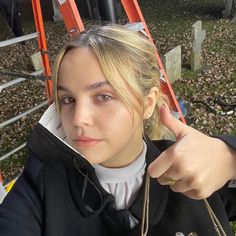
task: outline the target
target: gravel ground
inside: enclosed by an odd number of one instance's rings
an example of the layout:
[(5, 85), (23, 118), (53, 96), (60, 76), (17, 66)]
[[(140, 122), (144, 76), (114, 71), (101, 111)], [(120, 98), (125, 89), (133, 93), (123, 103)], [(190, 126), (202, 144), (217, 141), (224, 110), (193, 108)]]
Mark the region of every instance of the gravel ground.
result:
[[(199, 10), (193, 3), (202, 1), (182, 1), (180, 5), (171, 4), (166, 7), (170, 0), (166, 1), (152, 1), (148, 0), (140, 2), (150, 30), (161, 56), (177, 45), (181, 45), (182, 49), (182, 54), (183, 68), (182, 79), (174, 83), (173, 87), (178, 98), (185, 100), (186, 107), (189, 107), (188, 112), (188, 120), (190, 125), (210, 135), (222, 133), (232, 133), (236, 134), (236, 111), (231, 115), (225, 115), (215, 114), (214, 110), (221, 113), (225, 108), (227, 112), (233, 108), (229, 107), (222, 108), (215, 100), (219, 97), (228, 103), (236, 103), (236, 88), (235, 84), (236, 78), (236, 26), (226, 19), (220, 19), (214, 14), (202, 11), (203, 5)], [(40, 81), (26, 81), (4, 90), (0, 94), (0, 123), (16, 115), (41, 103), (46, 100), (45, 88)], [(23, 45), (15, 45), (4, 48), (0, 50), (0, 70), (4, 69), (18, 72), (29, 73), (33, 71), (33, 67), (29, 56), (38, 50), (36, 41), (32, 40)], [(7, 126), (0, 130), (0, 157), (23, 142), (25, 142), (32, 128), (37, 122), (46, 106), (38, 111), (21, 119), (13, 124)], [(207, 36), (203, 46), (203, 54), (204, 70), (193, 74), (189, 69), (189, 64), (191, 52), (191, 25), (198, 19), (203, 20), (203, 25), (207, 30)], [(57, 51), (68, 38), (63, 23), (53, 23), (48, 20), (45, 24), (45, 29), (48, 47), (50, 54), (50, 61), (52, 62)], [(26, 158), (25, 151), (13, 155), (10, 159), (0, 162), (0, 168), (2, 172), (5, 183), (21, 172), (23, 164)], [(0, 36), (0, 40), (12, 37), (10, 31), (3, 23), (3, 19), (0, 18), (0, 26), (2, 30)], [(33, 22), (24, 22), (24, 29), (26, 33), (32, 33), (33, 26)], [(13, 79), (5, 76), (0, 76), (0, 85), (5, 83)], [(211, 11), (219, 12), (219, 7), (217, 7)], [(206, 103), (211, 109), (202, 103)], [(192, 6), (189, 11), (188, 5)]]

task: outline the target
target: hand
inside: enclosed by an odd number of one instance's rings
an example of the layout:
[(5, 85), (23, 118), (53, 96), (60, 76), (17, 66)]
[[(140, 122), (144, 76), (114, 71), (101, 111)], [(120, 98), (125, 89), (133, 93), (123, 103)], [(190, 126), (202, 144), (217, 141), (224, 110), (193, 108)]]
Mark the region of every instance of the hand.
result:
[(187, 196), (193, 199), (201, 199), (206, 198), (224, 185), (228, 181), (231, 179), (236, 179), (236, 152), (219, 139), (210, 137), (184, 124), (180, 121), (174, 118), (170, 113), (167, 108), (161, 106), (160, 113), (161, 122), (175, 134), (176, 138), (176, 143), (162, 153), (155, 161), (151, 163), (148, 169), (150, 176), (157, 179), (159, 183), (163, 185), (168, 184), (166, 181), (168, 176), (177, 181), (172, 185), (169, 186), (173, 191), (182, 193)]

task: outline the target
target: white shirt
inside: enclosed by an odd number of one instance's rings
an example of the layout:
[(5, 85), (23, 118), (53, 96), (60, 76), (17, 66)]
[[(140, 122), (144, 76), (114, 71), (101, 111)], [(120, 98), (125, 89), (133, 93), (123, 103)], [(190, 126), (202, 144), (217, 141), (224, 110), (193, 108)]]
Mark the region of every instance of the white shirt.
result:
[(98, 178), (103, 188), (108, 192), (114, 195), (116, 204), (116, 209), (120, 210), (121, 209), (127, 209), (133, 202), (136, 197), (139, 190), (143, 182), (146, 164), (145, 159), (146, 151), (147, 147), (144, 141), (144, 147), (142, 153), (128, 166), (120, 168), (107, 168), (102, 166), (98, 164), (94, 165), (96, 172)]

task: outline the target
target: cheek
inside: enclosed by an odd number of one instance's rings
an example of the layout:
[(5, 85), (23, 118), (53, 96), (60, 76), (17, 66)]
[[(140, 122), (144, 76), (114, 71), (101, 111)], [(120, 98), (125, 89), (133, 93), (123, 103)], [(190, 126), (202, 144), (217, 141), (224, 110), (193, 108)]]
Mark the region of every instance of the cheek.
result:
[(136, 114), (135, 113), (133, 118), (132, 114), (126, 109), (117, 107), (118, 108), (108, 115), (104, 116), (103, 123), (104, 126), (111, 135), (113, 134), (115, 135), (119, 133), (122, 133), (127, 132), (125, 133), (132, 132), (140, 123), (140, 117)]
[(67, 134), (69, 130), (70, 130), (72, 126), (71, 123), (71, 119), (68, 113), (61, 111), (60, 117), (62, 125), (66, 134)]

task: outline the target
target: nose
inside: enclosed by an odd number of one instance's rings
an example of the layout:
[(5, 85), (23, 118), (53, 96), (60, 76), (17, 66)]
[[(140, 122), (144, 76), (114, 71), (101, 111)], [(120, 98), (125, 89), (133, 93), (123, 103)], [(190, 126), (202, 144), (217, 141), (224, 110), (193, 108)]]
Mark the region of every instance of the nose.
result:
[(93, 123), (92, 113), (92, 109), (90, 105), (86, 103), (77, 103), (74, 108), (73, 116), (72, 121), (72, 125), (75, 127), (87, 126), (91, 126)]

